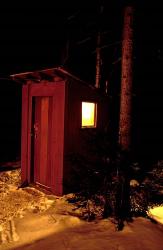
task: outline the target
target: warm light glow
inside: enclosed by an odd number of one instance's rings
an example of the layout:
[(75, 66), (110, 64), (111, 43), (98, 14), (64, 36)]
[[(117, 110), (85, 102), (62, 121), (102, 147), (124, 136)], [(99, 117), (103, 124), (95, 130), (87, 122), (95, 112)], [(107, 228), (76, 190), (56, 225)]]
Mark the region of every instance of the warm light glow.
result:
[(95, 103), (83, 102), (82, 103), (82, 127), (95, 127), (96, 125), (96, 105)]

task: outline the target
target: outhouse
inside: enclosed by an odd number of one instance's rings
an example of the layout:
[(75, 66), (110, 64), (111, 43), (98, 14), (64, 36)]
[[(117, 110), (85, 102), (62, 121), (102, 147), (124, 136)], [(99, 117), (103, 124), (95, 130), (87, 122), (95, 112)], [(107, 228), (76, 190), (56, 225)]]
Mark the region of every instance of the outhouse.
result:
[(83, 149), (82, 138), (84, 131), (91, 129), (104, 129), (107, 119), (106, 109), (107, 105), (105, 96), (100, 94), (98, 90), (93, 86), (82, 81), (62, 68), (53, 68), (43, 70), (12, 75), (13, 79), (22, 83), (22, 126), (21, 149), (22, 182), (35, 183), (40, 186), (47, 189), (56, 195), (61, 195), (67, 192), (66, 191), (64, 183), (69, 177), (71, 164), (67, 162), (67, 155), (74, 152), (76, 153)]

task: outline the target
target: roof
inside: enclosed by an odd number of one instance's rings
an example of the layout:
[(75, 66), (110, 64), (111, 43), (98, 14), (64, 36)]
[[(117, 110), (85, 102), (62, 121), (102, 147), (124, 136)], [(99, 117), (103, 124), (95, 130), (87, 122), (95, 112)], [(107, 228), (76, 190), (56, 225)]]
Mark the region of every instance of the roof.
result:
[(90, 87), (95, 89), (95, 87), (93, 85), (89, 84), (88, 83), (73, 75), (64, 69), (60, 67), (56, 67), (54, 68), (44, 69), (40, 70), (27, 72), (15, 74), (10, 75), (11, 79), (18, 82), (22, 84), (26, 84), (25, 83), (30, 80), (32, 81), (39, 82), (42, 80), (45, 80), (54, 81), (54, 79), (56, 76), (61, 78), (62, 79), (71, 79), (79, 82), (85, 85), (90, 86)]

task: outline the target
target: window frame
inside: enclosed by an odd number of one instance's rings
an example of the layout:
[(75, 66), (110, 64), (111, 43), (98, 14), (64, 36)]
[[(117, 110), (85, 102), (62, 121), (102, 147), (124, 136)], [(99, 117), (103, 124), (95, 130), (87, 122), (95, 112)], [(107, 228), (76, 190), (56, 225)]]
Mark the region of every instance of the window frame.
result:
[[(83, 100), (85, 101), (81, 101), (81, 128), (84, 129), (90, 128), (91, 129), (97, 128), (97, 101), (91, 100), (87, 101), (89, 100)], [(82, 103), (87, 103), (94, 104), (94, 125), (84, 125), (83, 127), (82, 122)]]

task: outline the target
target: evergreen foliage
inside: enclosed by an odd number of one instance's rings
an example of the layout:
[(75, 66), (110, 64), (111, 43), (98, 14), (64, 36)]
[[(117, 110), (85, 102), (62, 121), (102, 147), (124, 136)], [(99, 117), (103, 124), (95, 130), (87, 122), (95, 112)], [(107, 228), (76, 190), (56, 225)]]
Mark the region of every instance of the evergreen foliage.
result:
[(144, 173), (141, 164), (139, 163), (132, 162), (131, 152), (122, 151), (119, 146), (112, 142), (108, 132), (102, 133), (101, 132), (89, 131), (86, 135), (86, 149), (84, 154), (74, 154), (69, 157), (74, 167), (72, 173), (70, 182), (73, 192), (75, 191), (75, 196), (68, 201), (74, 203), (75, 203), (77, 208), (82, 208), (82, 218), (89, 221), (101, 218), (112, 218), (115, 224), (117, 230), (121, 230), (124, 225), (124, 221), (132, 221), (132, 217), (141, 216), (148, 217), (148, 209), (152, 204), (161, 203), (163, 190), (163, 160), (154, 165), (152, 171)]

